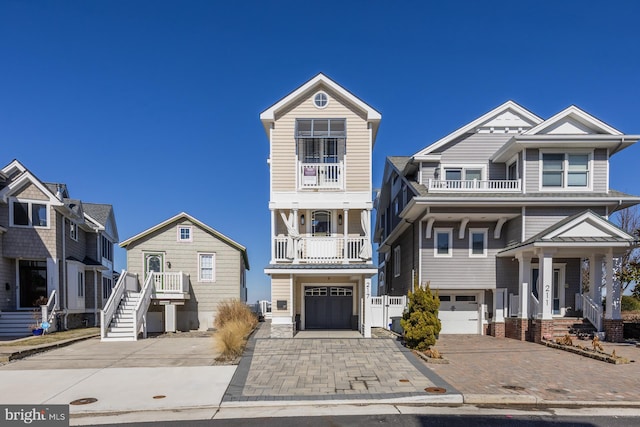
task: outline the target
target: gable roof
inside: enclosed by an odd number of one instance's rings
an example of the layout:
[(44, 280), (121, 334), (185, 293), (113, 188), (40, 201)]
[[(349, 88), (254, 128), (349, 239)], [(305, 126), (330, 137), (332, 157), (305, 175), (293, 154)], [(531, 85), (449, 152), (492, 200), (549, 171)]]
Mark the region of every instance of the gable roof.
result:
[(99, 226), (100, 229), (105, 231), (107, 235), (112, 234), (115, 241), (119, 240), (118, 232), (112, 205), (107, 204), (83, 203), (84, 213), (85, 218)]
[(635, 238), (611, 222), (590, 210), (567, 217), (523, 242), (515, 244), (499, 252), (499, 256), (509, 256), (528, 248), (549, 246), (556, 247), (589, 247), (601, 245), (627, 247), (635, 242)]
[(30, 183), (37, 187), (43, 194), (49, 198), (49, 202), (54, 206), (62, 206), (65, 204), (58, 199), (54, 193), (52, 193), (47, 185), (41, 181), (17, 160), (14, 159), (11, 163), (4, 167), (1, 171), (5, 176), (10, 177), (5, 187), (0, 190), (0, 200), (6, 203), (9, 196), (10, 196)]
[[(525, 135), (545, 134), (547, 130), (557, 129), (557, 126), (573, 121), (577, 122), (578, 126), (569, 126), (574, 132), (565, 134), (575, 134), (579, 129), (578, 125), (582, 125), (597, 134), (622, 135), (622, 132), (619, 131), (574, 105), (573, 104), (555, 115), (523, 133)], [(561, 134), (562, 130), (554, 133)]]
[(525, 123), (529, 123), (528, 127), (533, 127), (543, 122), (543, 119), (511, 100), (510, 100), (495, 108), (430, 145), (416, 153), (413, 157), (419, 158), (427, 155), (450, 142), (466, 134), (474, 131), (479, 127), (489, 124), (494, 120), (499, 124), (505, 126), (506, 120), (500, 120), (501, 116), (512, 114)]
[(336, 92), (364, 113), (367, 121), (373, 124), (374, 141), (381, 118), (381, 114), (379, 112), (343, 87), (322, 73), (320, 73), (309, 80), (265, 110), (260, 115), (260, 119), (268, 135), (271, 124), (275, 121), (276, 114), (287, 107), (307, 92), (323, 85)]
[(219, 232), (192, 216), (184, 212), (178, 214), (132, 237), (120, 243), (119, 246), (125, 248), (132, 243), (147, 236), (152, 233), (168, 225), (181, 219), (186, 219), (188, 220), (210, 234), (242, 252), (246, 269), (249, 270), (249, 262), (246, 247), (236, 242), (230, 238)]

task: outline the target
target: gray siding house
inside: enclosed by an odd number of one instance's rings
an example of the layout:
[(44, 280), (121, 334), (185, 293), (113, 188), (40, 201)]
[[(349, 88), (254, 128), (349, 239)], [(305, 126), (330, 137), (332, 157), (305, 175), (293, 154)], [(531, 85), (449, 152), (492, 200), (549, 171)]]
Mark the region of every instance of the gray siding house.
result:
[[(148, 283), (148, 305), (146, 313), (140, 314), (145, 325), (136, 326), (135, 331), (146, 325), (146, 332), (205, 330), (213, 328), (218, 306), (221, 302), (233, 299), (246, 302), (246, 270), (250, 269), (246, 248), (188, 214), (183, 212), (124, 241), (119, 245), (127, 250), (127, 271), (122, 275), (131, 278), (129, 285), (124, 278), (121, 284), (132, 294), (142, 293)], [(132, 331), (125, 329), (130, 325), (116, 325), (111, 321), (111, 337), (126, 339), (136, 338), (131, 335)], [(110, 338), (108, 329), (103, 338)], [(126, 301), (126, 291), (121, 298)]]
[[(377, 215), (374, 238), (379, 245), (379, 294), (404, 295), (417, 283), (428, 283), (439, 293), (442, 333), (488, 334), (537, 341), (553, 335), (554, 327), (570, 318), (576, 322), (586, 319), (613, 341), (622, 340), (622, 324), (620, 313), (620, 285), (613, 280), (614, 259), (635, 244), (634, 238), (607, 220), (614, 212), (640, 203), (639, 197), (621, 193), (609, 187), (609, 158), (639, 140), (639, 135), (626, 135), (573, 105), (545, 121), (514, 102), (510, 100), (411, 156), (387, 157), (382, 185), (376, 199)], [(582, 281), (581, 268), (588, 268), (593, 282), (586, 286)], [(600, 303), (603, 286), (608, 299), (605, 311)]]
[[(86, 203), (70, 197), (66, 184), (43, 182), (16, 159), (0, 170), (0, 312), (0, 335), (17, 336), (31, 333), (30, 325), (45, 322), (51, 323), (51, 329), (98, 325), (99, 311), (109, 296), (113, 283), (113, 244), (119, 240), (113, 208), (107, 204)], [(41, 315), (32, 314), (37, 310)]]

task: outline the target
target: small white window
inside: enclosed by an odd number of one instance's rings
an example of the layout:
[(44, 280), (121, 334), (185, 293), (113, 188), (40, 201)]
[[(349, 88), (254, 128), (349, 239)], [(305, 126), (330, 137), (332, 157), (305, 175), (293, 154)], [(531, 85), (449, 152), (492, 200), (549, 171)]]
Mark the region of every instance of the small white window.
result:
[(399, 277), (401, 273), (401, 248), (402, 247), (398, 246), (394, 248), (394, 256), (393, 263), (394, 277)]
[(199, 256), (199, 282), (215, 282), (215, 253), (200, 253)]
[(78, 272), (78, 278), (77, 285), (78, 287), (77, 292), (77, 296), (80, 297), (84, 297), (84, 272)]
[(487, 229), (469, 229), (469, 257), (487, 257)]
[(328, 97), (326, 93), (322, 92), (318, 92), (314, 97), (314, 103), (317, 108), (325, 108), (328, 104)]
[(77, 224), (73, 222), (70, 222), (69, 224), (70, 228), (69, 232), (69, 236), (72, 240), (77, 241), (78, 241), (78, 231)]
[(177, 233), (177, 241), (180, 242), (192, 242), (192, 227), (190, 226), (178, 226)]
[(309, 288), (305, 289), (305, 296), (327, 296), (327, 288), (325, 287), (319, 287), (317, 288)]
[(436, 228), (434, 235), (434, 257), (452, 257), (452, 245), (453, 241), (452, 236), (452, 228)]

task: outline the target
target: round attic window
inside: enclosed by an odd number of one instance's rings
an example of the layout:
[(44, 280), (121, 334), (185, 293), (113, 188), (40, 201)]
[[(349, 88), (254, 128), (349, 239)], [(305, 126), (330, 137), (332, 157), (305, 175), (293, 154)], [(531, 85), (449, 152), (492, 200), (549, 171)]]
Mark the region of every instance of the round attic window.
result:
[(314, 103), (317, 108), (324, 108), (327, 106), (328, 102), (328, 97), (326, 93), (322, 92), (318, 92), (314, 97)]

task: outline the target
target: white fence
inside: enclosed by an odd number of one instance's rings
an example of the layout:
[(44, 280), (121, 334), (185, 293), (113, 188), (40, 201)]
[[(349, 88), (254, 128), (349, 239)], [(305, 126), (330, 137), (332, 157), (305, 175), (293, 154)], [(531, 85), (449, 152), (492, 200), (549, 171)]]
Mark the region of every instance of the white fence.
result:
[(391, 317), (401, 317), (407, 305), (407, 296), (393, 296), (383, 295), (385, 296), (371, 297), (371, 327), (382, 327), (386, 329), (390, 329)]

